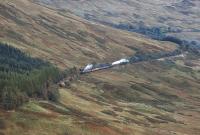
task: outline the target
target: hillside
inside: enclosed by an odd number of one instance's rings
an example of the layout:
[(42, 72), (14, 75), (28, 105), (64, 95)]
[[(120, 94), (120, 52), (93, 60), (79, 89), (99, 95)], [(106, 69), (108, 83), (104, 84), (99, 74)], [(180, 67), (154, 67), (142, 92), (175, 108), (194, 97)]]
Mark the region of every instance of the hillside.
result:
[(200, 14), (199, 16), (200, 11), (199, 6), (200, 8), (200, 1), (198, 0), (152, 0), (108, 0), (104, 1), (94, 0), (78, 0), (74, 1), (68, 0), (37, 0), (37, 3), (43, 4), (47, 6), (55, 7), (59, 9), (63, 9), (68, 10), (80, 16), (89, 20), (100, 22), (105, 24), (114, 25), (120, 25), (129, 27), (137, 29), (139, 27), (148, 28), (152, 29), (153, 28), (159, 28), (163, 31), (168, 35), (175, 36), (182, 39), (190, 41), (191, 40), (195, 40), (200, 41), (199, 35), (200, 29)]
[[(168, 135), (175, 134), (180, 135), (184, 134), (191, 135), (198, 135), (200, 131), (199, 123), (200, 119), (200, 112), (199, 108), (200, 104), (200, 56), (186, 51), (182, 55), (156, 60), (146, 61), (134, 64), (124, 65), (110, 69), (88, 74), (80, 75), (78, 79), (71, 82), (70, 86), (66, 88), (59, 88), (60, 97), (57, 103), (33, 98), (28, 102), (14, 111), (10, 111), (0, 110), (0, 135), (13, 135), (17, 134), (24, 135), (47, 135), (125, 135)], [(116, 29), (96, 23), (92, 23), (74, 15), (70, 12), (52, 8), (35, 3), (30, 0), (5, 0), (0, 2), (0, 41), (11, 45), (18, 48), (34, 57), (49, 61), (61, 69), (68, 69), (75, 66), (78, 68), (82, 67), (89, 63), (94, 62), (100, 63), (111, 62), (118, 59), (131, 56), (135, 54), (145, 54), (169, 51), (173, 51), (177, 49), (177, 45), (169, 42), (161, 42), (145, 38), (145, 36)]]
[(1, 2), (0, 14), (1, 16), (0, 26), (2, 30), (0, 34), (0, 40), (16, 44), (21, 48), (26, 50), (36, 56), (42, 57), (52, 61), (58, 65), (64, 67), (68, 66), (69, 67), (77, 65), (83, 65), (89, 62), (94, 61), (106, 61), (110, 59), (116, 59), (127, 56), (132, 55), (138, 50), (143, 51), (152, 52), (150, 51), (170, 50), (176, 48), (165, 43), (162, 43), (150, 40), (144, 40), (141, 36), (134, 34), (116, 30), (105, 26), (95, 24), (91, 24), (86, 21), (67, 12), (65, 13), (49, 9), (25, 0), (23, 1), (5, 1)]

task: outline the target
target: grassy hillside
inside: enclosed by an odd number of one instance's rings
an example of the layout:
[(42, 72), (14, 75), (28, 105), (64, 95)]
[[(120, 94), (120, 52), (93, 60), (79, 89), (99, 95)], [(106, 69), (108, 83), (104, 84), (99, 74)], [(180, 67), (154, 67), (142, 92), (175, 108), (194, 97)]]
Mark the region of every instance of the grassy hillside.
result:
[(150, 40), (145, 39), (140, 36), (135, 34), (117, 30), (107, 27), (100, 25), (95, 24), (91, 24), (88, 22), (67, 12), (65, 13), (50, 9), (33, 3), (27, 0), (19, 1), (10, 0), (1, 2), (0, 15), (0, 26), (2, 30), (0, 34), (0, 40), (5, 41), (16, 44), (16, 47), (20, 48), (36, 56), (47, 59), (64, 68), (67, 67), (71, 67), (75, 65), (83, 65), (92, 61), (105, 61), (117, 59), (126, 56), (132, 55), (138, 50), (147, 52), (165, 50), (173, 50), (175, 47), (175, 45), (170, 45), (166, 43), (162, 43)]
[[(5, 124), (1, 130), (4, 134), (13, 135), (17, 133), (24, 134), (53, 134), (64, 135), (68, 134), (73, 135), (81, 134), (88, 135), (140, 135), (152, 135), (156, 134), (160, 135), (179, 134), (198, 135), (200, 129), (199, 124), (200, 117), (199, 116), (199, 89), (200, 73), (196, 65), (193, 68), (186, 66), (182, 63), (184, 59), (178, 58), (173, 58), (173, 59), (162, 61), (146, 62), (94, 73), (83, 76), (82, 75), (79, 81), (72, 83), (70, 87), (66, 89), (63, 88), (59, 90), (61, 96), (58, 104), (56, 104), (44, 101), (32, 101), (16, 110), (17, 111), (8, 113), (1, 110), (1, 124)], [(195, 62), (197, 59), (193, 59)]]
[[(199, 115), (200, 95), (199, 91), (200, 85), (200, 69), (199, 56), (186, 52), (181, 56), (145, 62), (129, 65), (117, 67), (111, 69), (83, 75), (76, 81), (72, 82), (69, 88), (59, 88), (60, 97), (59, 101), (55, 103), (47, 101), (33, 99), (28, 102), (14, 111), (8, 112), (0, 109), (0, 134), (5, 135), (13, 135), (17, 134), (24, 135), (80, 135), (162, 135), (168, 135), (175, 134), (180, 135), (184, 134), (193, 135), (198, 135), (200, 131), (199, 123), (200, 119)], [(114, 29), (109, 27), (97, 24), (93, 24), (68, 12), (53, 9), (33, 3), (29, 0), (23, 0), (19, 1), (11, 0), (5, 0), (0, 2), (0, 40), (8, 43), (28, 53), (32, 56), (41, 58), (55, 64), (62, 69), (67, 69), (74, 66), (80, 67), (93, 61), (100, 62), (106, 62), (133, 55), (138, 52), (146, 53), (150, 53), (175, 50), (177, 48), (175, 44), (147, 39), (137, 34)]]
[[(182, 39), (190, 41), (191, 40), (198, 40), (200, 45), (200, 40), (199, 36), (200, 30), (199, 16), (200, 10), (200, 4), (199, 0), (172, 0), (168, 1), (164, 0), (153, 0), (155, 1), (149, 0), (108, 0), (104, 1), (94, 0), (91, 1), (87, 0), (79, 0), (75, 1), (67, 0), (37, 0), (37, 2), (46, 6), (57, 7), (55, 8), (69, 10), (74, 13), (84, 18), (94, 21), (115, 25), (126, 25), (124, 26), (137, 29), (140, 27), (147, 29), (152, 29), (156, 28), (156, 29), (160, 28), (160, 30), (167, 33), (167, 35), (176, 36)], [(141, 33), (141, 31), (137, 30), (137, 31)]]

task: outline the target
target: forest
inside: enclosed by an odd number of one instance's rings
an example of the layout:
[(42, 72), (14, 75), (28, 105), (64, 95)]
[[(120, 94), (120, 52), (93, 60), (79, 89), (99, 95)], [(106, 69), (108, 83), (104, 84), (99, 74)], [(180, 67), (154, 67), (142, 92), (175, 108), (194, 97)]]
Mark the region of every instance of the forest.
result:
[(18, 49), (14, 48), (9, 45), (5, 43), (0, 43), (0, 104), (1, 108), (8, 110), (14, 109), (18, 107), (29, 100), (31, 98), (49, 100), (53, 101), (57, 101), (59, 97), (58, 89), (56, 83), (59, 81), (61, 72), (60, 72), (58, 68), (49, 63), (37, 58), (33, 58), (26, 54), (22, 52)]

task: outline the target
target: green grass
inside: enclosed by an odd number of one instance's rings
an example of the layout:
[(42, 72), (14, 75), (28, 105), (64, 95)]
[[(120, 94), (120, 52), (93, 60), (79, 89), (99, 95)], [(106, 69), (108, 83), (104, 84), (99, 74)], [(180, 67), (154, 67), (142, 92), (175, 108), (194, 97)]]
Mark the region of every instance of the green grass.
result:
[(46, 109), (40, 106), (37, 102), (31, 101), (27, 103), (20, 108), (20, 109), (29, 111), (34, 112), (44, 113), (48, 113), (50, 112)]

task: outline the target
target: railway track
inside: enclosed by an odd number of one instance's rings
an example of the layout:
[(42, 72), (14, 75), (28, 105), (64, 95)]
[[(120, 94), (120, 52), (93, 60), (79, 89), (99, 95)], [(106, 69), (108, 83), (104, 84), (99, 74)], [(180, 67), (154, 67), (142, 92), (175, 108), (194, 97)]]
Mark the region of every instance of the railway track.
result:
[(121, 59), (112, 63), (98, 64), (89, 64), (83, 68), (80, 69), (80, 74), (86, 74), (88, 73), (97, 71), (106, 69), (121, 65), (131, 64), (145, 61), (159, 60), (162, 59), (175, 57), (180, 56), (184, 56), (182, 51), (181, 51), (177, 49), (178, 50), (176, 50), (172, 52), (163, 52), (158, 54), (154, 54), (138, 55), (138, 54), (134, 56), (127, 58)]

